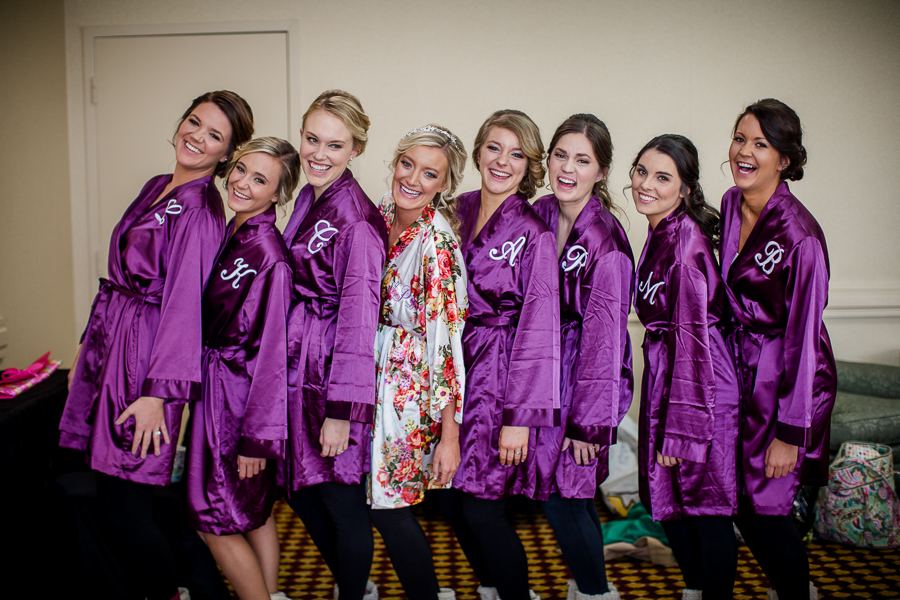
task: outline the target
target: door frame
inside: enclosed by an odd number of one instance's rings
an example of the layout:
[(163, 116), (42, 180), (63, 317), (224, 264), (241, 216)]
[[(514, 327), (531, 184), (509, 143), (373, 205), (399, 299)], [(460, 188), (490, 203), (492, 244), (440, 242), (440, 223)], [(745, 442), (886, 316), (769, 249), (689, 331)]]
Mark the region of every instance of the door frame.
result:
[[(100, 214), (98, 195), (99, 172), (97, 138), (97, 105), (94, 101), (95, 43), (99, 38), (215, 35), (249, 33), (285, 33), (287, 41), (287, 78), (289, 137), (299, 134), (301, 113), (295, 106), (300, 97), (299, 50), (299, 22), (294, 20), (277, 21), (134, 25), (85, 27), (82, 31), (82, 73), (83, 137), (79, 139), (77, 128), (69, 130), (73, 133), (69, 145), (71, 158), (83, 152), (83, 161), (72, 160), (70, 179), (72, 184), (71, 201), (73, 233), (72, 240), (72, 260), (77, 336), (82, 329), (88, 317), (93, 298), (98, 288), (99, 266), (108, 257), (100, 255), (98, 240), (103, 232), (99, 231)], [(82, 162), (84, 170), (80, 177), (76, 172)]]

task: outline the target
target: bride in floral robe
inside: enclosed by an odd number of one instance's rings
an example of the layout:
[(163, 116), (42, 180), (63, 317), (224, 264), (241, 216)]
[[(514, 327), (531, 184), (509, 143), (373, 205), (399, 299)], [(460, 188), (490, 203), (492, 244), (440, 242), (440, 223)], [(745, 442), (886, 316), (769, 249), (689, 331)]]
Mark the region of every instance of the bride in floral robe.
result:
[(465, 378), (461, 336), (468, 305), (466, 269), (451, 222), (436, 205), (445, 206), (462, 177), (466, 156), (462, 143), (445, 128), (433, 125), (418, 128), (402, 139), (394, 156), (392, 189), (382, 199), (380, 208), (389, 230), (389, 250), (382, 278), (380, 319), (375, 344), (377, 371), (376, 415), (373, 427), (369, 497), (373, 522), (383, 536), (390, 558), (409, 598), (453, 598), (453, 591), (438, 588), (428, 541), (408, 507), (423, 500), (426, 489), (448, 487), (460, 463), (458, 428), (462, 419)]

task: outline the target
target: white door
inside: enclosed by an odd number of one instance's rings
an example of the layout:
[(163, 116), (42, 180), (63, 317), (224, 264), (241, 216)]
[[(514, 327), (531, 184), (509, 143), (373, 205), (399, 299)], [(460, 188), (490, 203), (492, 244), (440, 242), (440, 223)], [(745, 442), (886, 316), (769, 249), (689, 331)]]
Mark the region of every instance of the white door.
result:
[(291, 131), (291, 89), (289, 65), (289, 40), (287, 31), (268, 32), (98, 36), (93, 38), (93, 74), (89, 84), (89, 110), (95, 111), (93, 119), (88, 118), (88, 179), (93, 261), (91, 290), (96, 290), (96, 276), (106, 276), (109, 239), (113, 228), (146, 181), (154, 175), (171, 172), (174, 167), (174, 150), (170, 142), (178, 120), (194, 98), (208, 91), (226, 89), (238, 93), (251, 105), (255, 121), (255, 136), (272, 135), (296, 142), (300, 131)]

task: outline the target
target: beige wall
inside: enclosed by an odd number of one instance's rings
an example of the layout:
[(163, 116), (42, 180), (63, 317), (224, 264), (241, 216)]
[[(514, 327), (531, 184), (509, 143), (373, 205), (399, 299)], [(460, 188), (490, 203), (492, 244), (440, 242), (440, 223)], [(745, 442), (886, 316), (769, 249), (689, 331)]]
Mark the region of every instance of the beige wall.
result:
[(73, 359), (75, 348), (73, 333), (76, 323), (72, 300), (71, 220), (70, 213), (64, 11), (63, 1), (17, 2), (3, 0), (0, 4), (0, 149), (0, 164), (4, 173), (0, 201), (0, 312), (5, 319), (9, 334), (6, 356), (0, 363), (0, 369), (12, 366), (23, 368), (48, 350), (67, 365)]
[[(469, 147), (480, 122), (495, 108), (516, 107), (532, 115), (548, 141), (555, 126), (572, 112), (592, 111), (608, 123), (617, 150), (610, 187), (619, 191), (627, 182), (627, 167), (636, 152), (651, 135), (672, 131), (690, 136), (700, 149), (706, 193), (715, 203), (732, 182), (723, 168), (734, 118), (746, 104), (764, 96), (778, 97), (797, 109), (805, 125), (810, 162), (806, 178), (791, 188), (819, 219), (828, 238), (832, 269), (832, 307), (828, 320), (838, 357), (900, 364), (900, 199), (892, 184), (895, 157), (900, 155), (900, 39), (900, 4), (892, 1), (760, 1), (753, 3), (717, 0), (565, 1), (526, 0), (415, 2), (404, 0), (365, 1), (231, 0), (66, 0), (65, 41), (74, 246), (84, 234), (84, 121), (81, 31), (85, 26), (295, 20), (300, 24), (300, 112), (323, 89), (342, 86), (360, 96), (372, 119), (369, 149), (353, 168), (368, 193), (376, 198), (384, 191), (385, 164), (398, 137), (417, 126), (435, 120), (459, 134)], [(47, 328), (35, 314), (43, 310), (71, 313), (70, 297), (89, 302), (91, 281), (58, 274), (51, 289), (10, 290), (6, 275), (0, 294), (0, 315), (36, 331)], [(4, 48), (27, 47), (55, 59), (26, 55), (2, 67), (9, 77), (32, 66), (35, 78), (28, 88), (59, 87), (63, 79), (58, 56), (59, 34), (47, 36), (48, 20), (29, 24), (27, 13), (12, 20), (7, 10), (3, 25), (20, 43), (3, 40)], [(66, 268), (71, 239), (43, 220), (22, 220), (14, 235), (35, 241)], [(67, 313), (54, 331), (52, 348), (65, 356), (88, 315), (81, 309), (73, 322)], [(621, 194), (617, 200), (627, 208), (629, 234), (637, 254), (645, 240), (646, 224)], [(2, 274), (13, 273), (6, 223), (0, 241)], [(15, 99), (20, 116), (37, 104), (18, 89)], [(10, 356), (27, 357), (22, 336), (14, 338)], [(470, 168), (462, 190), (477, 188), (477, 175)], [(66, 182), (60, 178), (53, 200), (63, 204)], [(65, 172), (65, 156), (53, 161), (55, 174)], [(3, 117), (4, 121), (26, 128), (25, 119)], [(59, 210), (52, 219), (65, 219), (66, 210)], [(64, 125), (52, 140), (65, 138)]]

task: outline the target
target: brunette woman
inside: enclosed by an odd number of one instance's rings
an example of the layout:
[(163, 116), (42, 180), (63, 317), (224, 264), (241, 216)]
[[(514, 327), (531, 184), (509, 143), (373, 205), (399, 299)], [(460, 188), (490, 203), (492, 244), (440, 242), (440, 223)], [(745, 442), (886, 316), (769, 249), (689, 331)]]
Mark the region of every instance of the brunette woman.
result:
[(597, 487), (608, 477), (608, 447), (616, 441), (616, 429), (631, 404), (633, 384), (630, 340), (626, 326), (633, 290), (633, 255), (623, 228), (611, 211), (614, 206), (606, 185), (614, 148), (606, 125), (593, 114), (575, 114), (560, 125), (552, 138), (547, 164), (552, 192), (535, 203), (536, 211), (556, 234), (561, 318), (561, 424), (538, 430), (537, 458), (540, 468), (551, 468), (552, 494), (542, 505), (575, 580), (569, 582), (568, 600), (597, 599), (618, 600), (619, 594), (606, 578), (602, 530), (594, 502)]
[(637, 210), (649, 220), (648, 236), (638, 265), (635, 310), (646, 330), (643, 346), (645, 363), (642, 390), (639, 439), (639, 487), (641, 499), (653, 519), (661, 522), (685, 581), (684, 600), (730, 600), (737, 566), (737, 547), (731, 520), (737, 504), (736, 457), (739, 392), (731, 354), (722, 332), (726, 311), (725, 291), (719, 272), (714, 249), (719, 237), (719, 213), (706, 202), (699, 181), (698, 151), (688, 139), (679, 135), (660, 135), (644, 145), (631, 165), (631, 192)]
[(274, 500), (275, 460), (283, 458), (287, 427), (287, 312), (290, 305), (292, 272), (288, 252), (276, 225), (276, 207), (289, 202), (300, 178), (299, 154), (286, 140), (268, 137), (254, 139), (237, 150), (226, 175), (227, 205), (235, 212), (203, 296), (204, 376), (201, 389), (202, 401), (193, 412), (187, 463), (189, 520), (198, 531), (241, 599), (267, 600), (278, 591), (279, 544), (272, 512)]
[(375, 412), (375, 365), (373, 350), (380, 306), (380, 282), (386, 254), (387, 232), (384, 219), (357, 183), (347, 165), (365, 150), (369, 120), (356, 96), (340, 90), (322, 92), (305, 113), (302, 126), (301, 165), (308, 182), (301, 190), (285, 232), (293, 266), (293, 299), (288, 322), (288, 396), (289, 442), (284, 475), (291, 508), (299, 515), (335, 577), (341, 600), (360, 600), (372, 584), (367, 582), (374, 546), (366, 499), (365, 477), (369, 466), (370, 434)]
[(779, 100), (765, 99), (748, 106), (735, 123), (728, 159), (736, 186), (727, 191), (722, 200), (721, 264), (736, 331), (731, 339), (738, 362), (738, 374), (741, 385), (741, 497), (737, 524), (747, 543), (781, 600), (804, 600), (818, 595), (809, 578), (808, 555), (789, 513), (800, 485), (822, 484), (827, 480), (830, 419), (836, 392), (835, 365), (829, 337), (823, 322), (823, 311), (827, 303), (829, 267), (825, 235), (812, 215), (791, 192), (787, 182), (802, 179), (807, 158), (799, 116)]
[[(543, 148), (537, 126), (521, 111), (501, 110), (488, 117), (477, 133), (472, 158), (482, 177), (481, 190), (458, 196), (457, 213), (461, 222), (460, 240), (469, 275), (469, 316), (463, 338), (466, 371), (465, 416), (460, 427), (461, 464), (453, 481), (454, 492), (441, 492), (442, 506), (481, 585), (481, 597), (509, 600), (529, 600), (527, 557), (523, 546), (506, 513), (506, 499), (513, 494), (543, 500), (550, 496), (551, 474), (540, 471), (534, 457), (536, 428), (559, 424), (559, 318), (558, 281), (555, 236), (527, 202), (544, 177)], [(555, 462), (556, 455), (545, 458)]]
[(409, 600), (454, 599), (453, 590), (439, 588), (428, 540), (409, 507), (423, 501), (426, 490), (448, 486), (460, 464), (459, 423), (462, 417), (465, 380), (462, 340), (467, 304), (467, 277), (462, 255), (452, 223), (457, 221), (450, 211), (453, 195), (463, 175), (467, 155), (460, 139), (439, 124), (416, 128), (399, 141), (392, 163), (392, 188), (381, 200), (380, 208), (389, 231), (390, 248), (382, 277), (381, 316), (376, 337), (377, 399), (369, 487), (372, 521), (382, 535), (391, 561)]
[(197, 97), (181, 118), (174, 139), (175, 173), (151, 178), (113, 230), (108, 263), (109, 280), (102, 280), (71, 376), (69, 395), (60, 425), (60, 446), (86, 451), (86, 461), (97, 473), (98, 498), (117, 535), (116, 546), (138, 588), (151, 600), (178, 598), (174, 555), (152, 515), (153, 486), (170, 484), (175, 448), (169, 437), (178, 435), (184, 403), (199, 398), (202, 371), (201, 296), (213, 266), (224, 228), (224, 209), (213, 179), (224, 174), (234, 148), (252, 137), (253, 119), (249, 105), (234, 92), (216, 91)]

